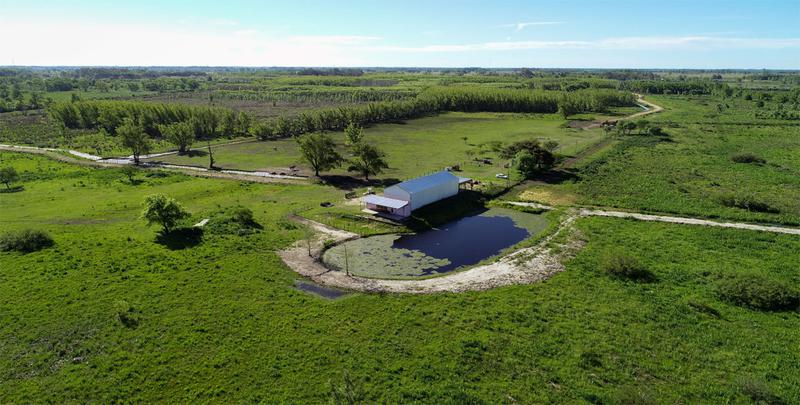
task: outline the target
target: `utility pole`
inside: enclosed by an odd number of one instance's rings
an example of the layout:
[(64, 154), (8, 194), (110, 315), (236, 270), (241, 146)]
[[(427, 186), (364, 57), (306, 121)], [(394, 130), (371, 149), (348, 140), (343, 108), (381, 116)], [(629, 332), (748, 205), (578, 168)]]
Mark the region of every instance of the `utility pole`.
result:
[(350, 276), (349, 269), (349, 264), (347, 248), (347, 242), (345, 242), (344, 244), (343, 242), (344, 253), (345, 263), (346, 275), (349, 276)]

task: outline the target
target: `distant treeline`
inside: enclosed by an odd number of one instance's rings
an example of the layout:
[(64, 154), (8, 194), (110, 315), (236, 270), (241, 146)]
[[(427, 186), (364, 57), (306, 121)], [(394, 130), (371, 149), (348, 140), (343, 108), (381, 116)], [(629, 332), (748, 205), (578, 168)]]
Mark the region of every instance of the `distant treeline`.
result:
[(215, 99), (224, 99), (287, 102), (300, 103), (313, 102), (329, 102), (356, 103), (401, 100), (412, 98), (416, 96), (416, 92), (412, 90), (370, 89), (338, 90), (316, 89), (310, 90), (263, 91), (245, 90), (224, 90), (212, 91), (211, 96)]
[(251, 120), (247, 114), (242, 112), (237, 113), (229, 109), (192, 106), (181, 104), (165, 104), (130, 101), (81, 101), (70, 103), (56, 103), (49, 107), (50, 116), (58, 123), (69, 129), (101, 129), (110, 134), (114, 134), (127, 118), (143, 126), (146, 133), (153, 137), (162, 137), (162, 126), (183, 122), (191, 123), (197, 138), (215, 138), (221, 136), (246, 136), (249, 132)]
[(670, 94), (695, 95), (712, 94), (714, 90), (720, 88), (720, 84), (707, 80), (634, 80), (632, 81), (625, 81), (620, 83), (620, 89), (641, 93), (652, 94)]
[(406, 120), (449, 111), (474, 112), (555, 113), (563, 109), (570, 114), (593, 111), (604, 111), (610, 107), (635, 105), (635, 97), (630, 93), (608, 90), (584, 90), (571, 93), (564, 93), (524, 90), (481, 88), (477, 87), (461, 88), (437, 87), (426, 90), (415, 99), (411, 100), (380, 102), (357, 106), (347, 106), (302, 113), (294, 117), (281, 117), (265, 122), (260, 123), (253, 127), (252, 134), (262, 139), (289, 137), (309, 132), (341, 130), (350, 123), (367, 124)]

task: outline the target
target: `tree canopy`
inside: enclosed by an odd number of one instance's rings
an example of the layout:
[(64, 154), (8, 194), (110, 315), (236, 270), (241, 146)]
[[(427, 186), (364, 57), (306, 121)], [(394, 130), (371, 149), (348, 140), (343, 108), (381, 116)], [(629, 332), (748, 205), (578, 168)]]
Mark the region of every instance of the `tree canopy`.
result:
[(379, 174), (389, 166), (385, 160), (385, 153), (372, 145), (364, 143), (359, 143), (354, 149), (354, 158), (350, 161), (350, 165), (347, 170), (361, 173), (364, 176), (365, 180), (369, 180), (369, 176)]
[(297, 140), (301, 153), (305, 159), (315, 171), (315, 175), (319, 177), (319, 172), (331, 169), (337, 167), (343, 162), (343, 158), (336, 150), (336, 144), (330, 136), (319, 133), (314, 133), (301, 136)]
[(147, 221), (148, 225), (157, 224), (161, 225), (165, 234), (170, 232), (179, 221), (189, 216), (189, 214), (177, 201), (172, 198), (162, 194), (154, 194), (146, 197), (144, 201), (144, 208), (140, 216)]

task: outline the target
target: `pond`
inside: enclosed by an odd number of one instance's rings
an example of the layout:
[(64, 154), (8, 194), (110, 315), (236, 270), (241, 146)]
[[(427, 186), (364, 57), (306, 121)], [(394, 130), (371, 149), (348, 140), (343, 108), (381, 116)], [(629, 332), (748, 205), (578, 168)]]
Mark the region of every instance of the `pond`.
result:
[[(358, 239), (338, 245), (328, 250), (323, 257), (324, 264), (334, 269), (344, 270), (346, 265), (352, 274), (366, 277), (381, 278), (409, 278), (433, 275), (449, 272), (461, 267), (474, 265), (501, 252), (501, 251), (543, 231), (549, 222), (542, 216), (504, 208), (492, 208), (479, 214), (465, 217), (433, 229), (414, 234), (401, 235), (397, 234), (381, 235)], [(345, 250), (348, 255), (345, 263)]]

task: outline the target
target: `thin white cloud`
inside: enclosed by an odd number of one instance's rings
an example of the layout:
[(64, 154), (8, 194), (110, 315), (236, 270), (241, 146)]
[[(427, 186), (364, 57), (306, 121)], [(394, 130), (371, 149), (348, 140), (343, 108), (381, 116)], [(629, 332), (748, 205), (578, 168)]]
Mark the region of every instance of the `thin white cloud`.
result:
[(382, 37), (369, 36), (341, 35), (331, 35), (329, 36), (293, 36), (286, 38), (291, 42), (297, 43), (314, 44), (337, 45), (347, 46), (362, 45), (381, 40)]
[(390, 46), (369, 48), (374, 51), (405, 52), (459, 52), (482, 51), (508, 51), (531, 50), (562, 49), (603, 50), (641, 50), (664, 49), (770, 49), (796, 48), (800, 46), (800, 38), (734, 38), (694, 36), (684, 37), (627, 37), (609, 38), (591, 41), (566, 40), (562, 41), (513, 41), (447, 45), (429, 45), (417, 47), (404, 47)]
[(537, 22), (521, 22), (517, 23), (500, 25), (499, 27), (504, 28), (514, 28), (518, 31), (521, 31), (527, 27), (536, 26), (559, 25), (564, 24), (564, 22), (556, 21), (539, 21)]

